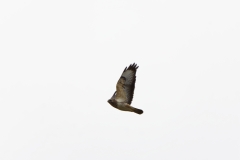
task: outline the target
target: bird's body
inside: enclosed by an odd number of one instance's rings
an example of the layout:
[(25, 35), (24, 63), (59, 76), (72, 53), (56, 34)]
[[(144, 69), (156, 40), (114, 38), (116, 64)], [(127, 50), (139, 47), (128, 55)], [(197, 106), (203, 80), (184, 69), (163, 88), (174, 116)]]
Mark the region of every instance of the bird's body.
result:
[(144, 112), (140, 109), (138, 109), (131, 106), (131, 104), (133, 97), (135, 86), (136, 77), (136, 73), (138, 66), (134, 63), (127, 68), (127, 67), (125, 68), (120, 78), (117, 83), (116, 88), (116, 90), (112, 97), (108, 101), (109, 104), (113, 106), (113, 107), (123, 111), (127, 111), (134, 112), (138, 114), (142, 114)]

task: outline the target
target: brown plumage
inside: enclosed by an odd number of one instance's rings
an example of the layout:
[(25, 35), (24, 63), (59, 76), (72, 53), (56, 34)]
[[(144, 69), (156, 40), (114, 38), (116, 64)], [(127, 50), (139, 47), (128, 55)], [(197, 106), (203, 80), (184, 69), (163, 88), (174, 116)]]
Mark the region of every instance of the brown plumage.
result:
[(116, 88), (116, 90), (112, 97), (108, 101), (109, 104), (118, 109), (123, 111), (127, 111), (134, 112), (138, 114), (142, 114), (144, 112), (140, 109), (135, 108), (131, 106), (130, 107), (133, 98), (135, 86), (136, 78), (136, 72), (138, 68), (137, 64), (134, 63), (125, 68), (120, 78), (117, 83)]

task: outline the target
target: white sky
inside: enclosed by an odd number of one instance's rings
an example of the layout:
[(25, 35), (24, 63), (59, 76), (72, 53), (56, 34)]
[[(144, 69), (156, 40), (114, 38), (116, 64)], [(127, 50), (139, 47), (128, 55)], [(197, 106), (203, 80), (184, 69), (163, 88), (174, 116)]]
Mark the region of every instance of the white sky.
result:
[[(112, 0), (90, 1), (72, 0), (68, 1), (46, 0), (37, 1), (31, 0), (1, 0), (0, 5), (0, 150), (0, 160), (100, 160), (208, 160), (240, 160), (240, 24), (240, 5), (238, 0), (221, 1), (217, 0), (203, 0), (199, 1), (181, 0), (150, 0), (146, 1), (136, 0)], [(120, 111), (110, 106), (107, 102), (114, 92), (116, 83), (124, 68), (134, 62), (139, 65), (135, 93), (132, 105), (145, 111), (143, 115)]]

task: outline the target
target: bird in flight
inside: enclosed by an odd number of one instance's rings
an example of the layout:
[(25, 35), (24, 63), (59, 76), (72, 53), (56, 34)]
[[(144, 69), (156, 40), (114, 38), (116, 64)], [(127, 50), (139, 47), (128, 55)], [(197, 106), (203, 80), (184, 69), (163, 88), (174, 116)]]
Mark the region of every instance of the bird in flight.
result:
[(108, 101), (109, 104), (118, 109), (124, 111), (128, 111), (133, 112), (138, 114), (142, 114), (144, 112), (140, 109), (138, 109), (131, 106), (131, 103), (133, 98), (135, 86), (136, 76), (136, 72), (138, 68), (137, 64), (133, 63), (134, 64), (130, 64), (129, 67), (126, 67), (123, 72), (120, 78), (117, 83), (116, 88), (116, 90), (113, 95)]

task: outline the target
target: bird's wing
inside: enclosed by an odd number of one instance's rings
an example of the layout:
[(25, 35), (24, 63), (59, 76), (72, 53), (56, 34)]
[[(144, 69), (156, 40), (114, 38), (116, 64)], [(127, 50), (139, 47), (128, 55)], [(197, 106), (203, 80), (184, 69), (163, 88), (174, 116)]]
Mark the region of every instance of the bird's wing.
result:
[(133, 98), (135, 86), (136, 76), (136, 72), (138, 68), (137, 64), (133, 63), (134, 64), (129, 65), (129, 67), (126, 67), (123, 72), (120, 78), (117, 83), (116, 87), (117, 91), (116, 97), (115, 97), (118, 102), (124, 102), (130, 104), (131, 104)]

